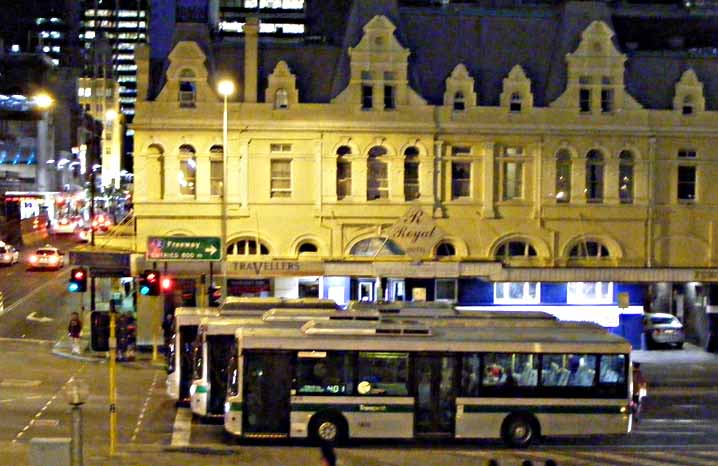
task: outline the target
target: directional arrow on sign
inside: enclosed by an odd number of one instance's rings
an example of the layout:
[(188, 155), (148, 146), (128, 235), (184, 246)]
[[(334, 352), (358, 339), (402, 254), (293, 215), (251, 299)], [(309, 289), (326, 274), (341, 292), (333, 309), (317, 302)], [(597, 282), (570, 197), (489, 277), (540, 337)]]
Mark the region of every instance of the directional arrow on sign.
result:
[(210, 247), (205, 249), (205, 252), (207, 252), (211, 255), (214, 255), (216, 251), (217, 253), (217, 249), (214, 245), (210, 245)]
[(40, 322), (48, 322), (53, 321), (53, 318), (48, 317), (44, 316), (36, 316), (37, 312), (32, 312), (31, 314), (27, 315), (26, 319), (31, 321)]

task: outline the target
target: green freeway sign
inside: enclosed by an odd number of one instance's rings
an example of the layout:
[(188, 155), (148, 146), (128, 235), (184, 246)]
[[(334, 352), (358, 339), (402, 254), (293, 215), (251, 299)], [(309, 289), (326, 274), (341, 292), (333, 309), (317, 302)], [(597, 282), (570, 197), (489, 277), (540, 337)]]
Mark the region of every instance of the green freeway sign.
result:
[(167, 237), (148, 237), (147, 256), (148, 260), (167, 261), (220, 261), (222, 256), (221, 241), (219, 237), (199, 237), (177, 236), (171, 236)]

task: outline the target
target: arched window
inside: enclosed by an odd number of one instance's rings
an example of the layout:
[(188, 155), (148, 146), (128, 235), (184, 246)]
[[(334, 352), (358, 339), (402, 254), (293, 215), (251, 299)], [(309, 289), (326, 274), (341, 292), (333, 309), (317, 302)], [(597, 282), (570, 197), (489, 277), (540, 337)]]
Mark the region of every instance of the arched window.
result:
[(342, 200), (351, 194), (351, 179), (352, 177), (351, 162), (348, 158), (351, 154), (351, 148), (347, 146), (342, 146), (338, 148), (336, 153), (337, 157), (337, 176), (336, 185), (337, 199)]
[(275, 96), (274, 109), (285, 109), (289, 107), (288, 95), (287, 91), (283, 88), (281, 88), (276, 91)]
[(196, 162), (195, 149), (190, 145), (185, 144), (180, 147), (180, 169), (178, 173), (178, 179), (180, 194), (185, 195), (195, 195), (196, 189), (196, 170), (197, 166)]
[(404, 253), (398, 245), (391, 240), (386, 238), (375, 237), (359, 241), (351, 249), (349, 254), (352, 256), (366, 257), (385, 256), (404, 255)]
[(308, 241), (305, 241), (299, 245), (298, 250), (299, 255), (306, 254), (315, 254), (319, 251), (317, 245), (312, 242)]
[(581, 241), (575, 244), (569, 251), (569, 257), (575, 259), (591, 259), (606, 258), (610, 257), (608, 248), (600, 242), (593, 240), (588, 240), (584, 241)]
[(510, 240), (500, 244), (496, 250), (496, 260), (500, 261), (519, 258), (525, 258), (536, 257), (537, 255), (535, 248), (528, 242), (521, 240)]
[(224, 165), (223, 156), (223, 145), (213, 145), (210, 149), (210, 194), (213, 196), (222, 196), (223, 194)]
[(369, 150), (367, 164), (367, 200), (388, 199), (388, 170), (387, 163), (382, 160), (382, 157), (387, 154), (387, 150), (381, 146), (374, 146)]
[(454, 245), (448, 242), (442, 242), (437, 245), (435, 255), (438, 257), (450, 257), (456, 255), (456, 251)]
[(455, 93), (453, 101), (453, 110), (456, 111), (464, 111), (465, 109), (465, 97), (463, 93), (464, 92), (459, 91)]
[(571, 156), (568, 150), (562, 149), (556, 153), (556, 169), (555, 192), (555, 198), (557, 203), (565, 203), (570, 202), (571, 194)]
[(165, 195), (165, 166), (164, 151), (162, 147), (158, 145), (154, 144), (149, 147), (147, 153), (147, 159), (156, 159), (159, 163), (159, 188), (160, 186), (159, 198), (163, 199)]
[(509, 108), (511, 112), (521, 112), (522, 108), (522, 99), (520, 93), (516, 92), (515, 92), (511, 94), (509, 105)]
[(257, 246), (258, 242), (253, 239), (244, 239), (233, 242), (228, 245), (226, 250), (227, 256), (241, 256), (264, 255), (269, 255), (269, 251), (267, 247), (260, 242), (259, 245), (259, 249)]
[(683, 115), (692, 115), (694, 112), (694, 106), (693, 99), (692, 95), (686, 95), (683, 100), (683, 104), (681, 110)]
[(404, 162), (404, 186), (405, 200), (409, 201), (418, 199), (420, 195), (419, 188), (419, 150), (413, 146), (407, 148), (404, 152), (405, 157)]
[(590, 150), (586, 157), (586, 198), (587, 202), (599, 203), (603, 202), (604, 184), (604, 161), (603, 156), (598, 150)]
[(634, 200), (634, 157), (630, 151), (622, 151), (619, 156), (619, 198), (621, 203), (626, 204), (632, 204)]
[(178, 99), (181, 108), (188, 108), (195, 107), (196, 101), (196, 85), (195, 87), (196, 75), (191, 69), (182, 69), (179, 74), (179, 94)]

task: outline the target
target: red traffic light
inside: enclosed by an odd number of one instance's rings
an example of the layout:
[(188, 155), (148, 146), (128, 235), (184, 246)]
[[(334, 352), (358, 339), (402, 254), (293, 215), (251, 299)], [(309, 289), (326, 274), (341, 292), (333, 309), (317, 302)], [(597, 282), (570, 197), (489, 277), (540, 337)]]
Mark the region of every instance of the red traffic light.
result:
[(74, 278), (77, 280), (81, 280), (84, 278), (85, 274), (84, 270), (76, 270), (74, 273)]
[(170, 278), (164, 277), (161, 281), (161, 288), (166, 291), (172, 289), (173, 285), (173, 280)]
[(146, 275), (146, 279), (150, 282), (155, 282), (153, 281), (157, 280), (157, 276), (155, 273), (151, 272)]

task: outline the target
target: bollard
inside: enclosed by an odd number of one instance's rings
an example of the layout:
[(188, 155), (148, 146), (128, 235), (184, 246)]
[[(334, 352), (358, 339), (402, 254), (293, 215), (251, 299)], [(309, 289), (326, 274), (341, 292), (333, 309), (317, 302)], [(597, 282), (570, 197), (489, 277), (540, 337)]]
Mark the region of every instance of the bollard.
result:
[(545, 463), (545, 466), (558, 466), (556, 462), (553, 460), (551, 459), (547, 459)]
[(495, 459), (491, 459), (487, 461), (487, 466), (499, 466), (499, 464), (497, 460)]
[(533, 462), (530, 460), (524, 460), (521, 464), (521, 466), (533, 466)]

